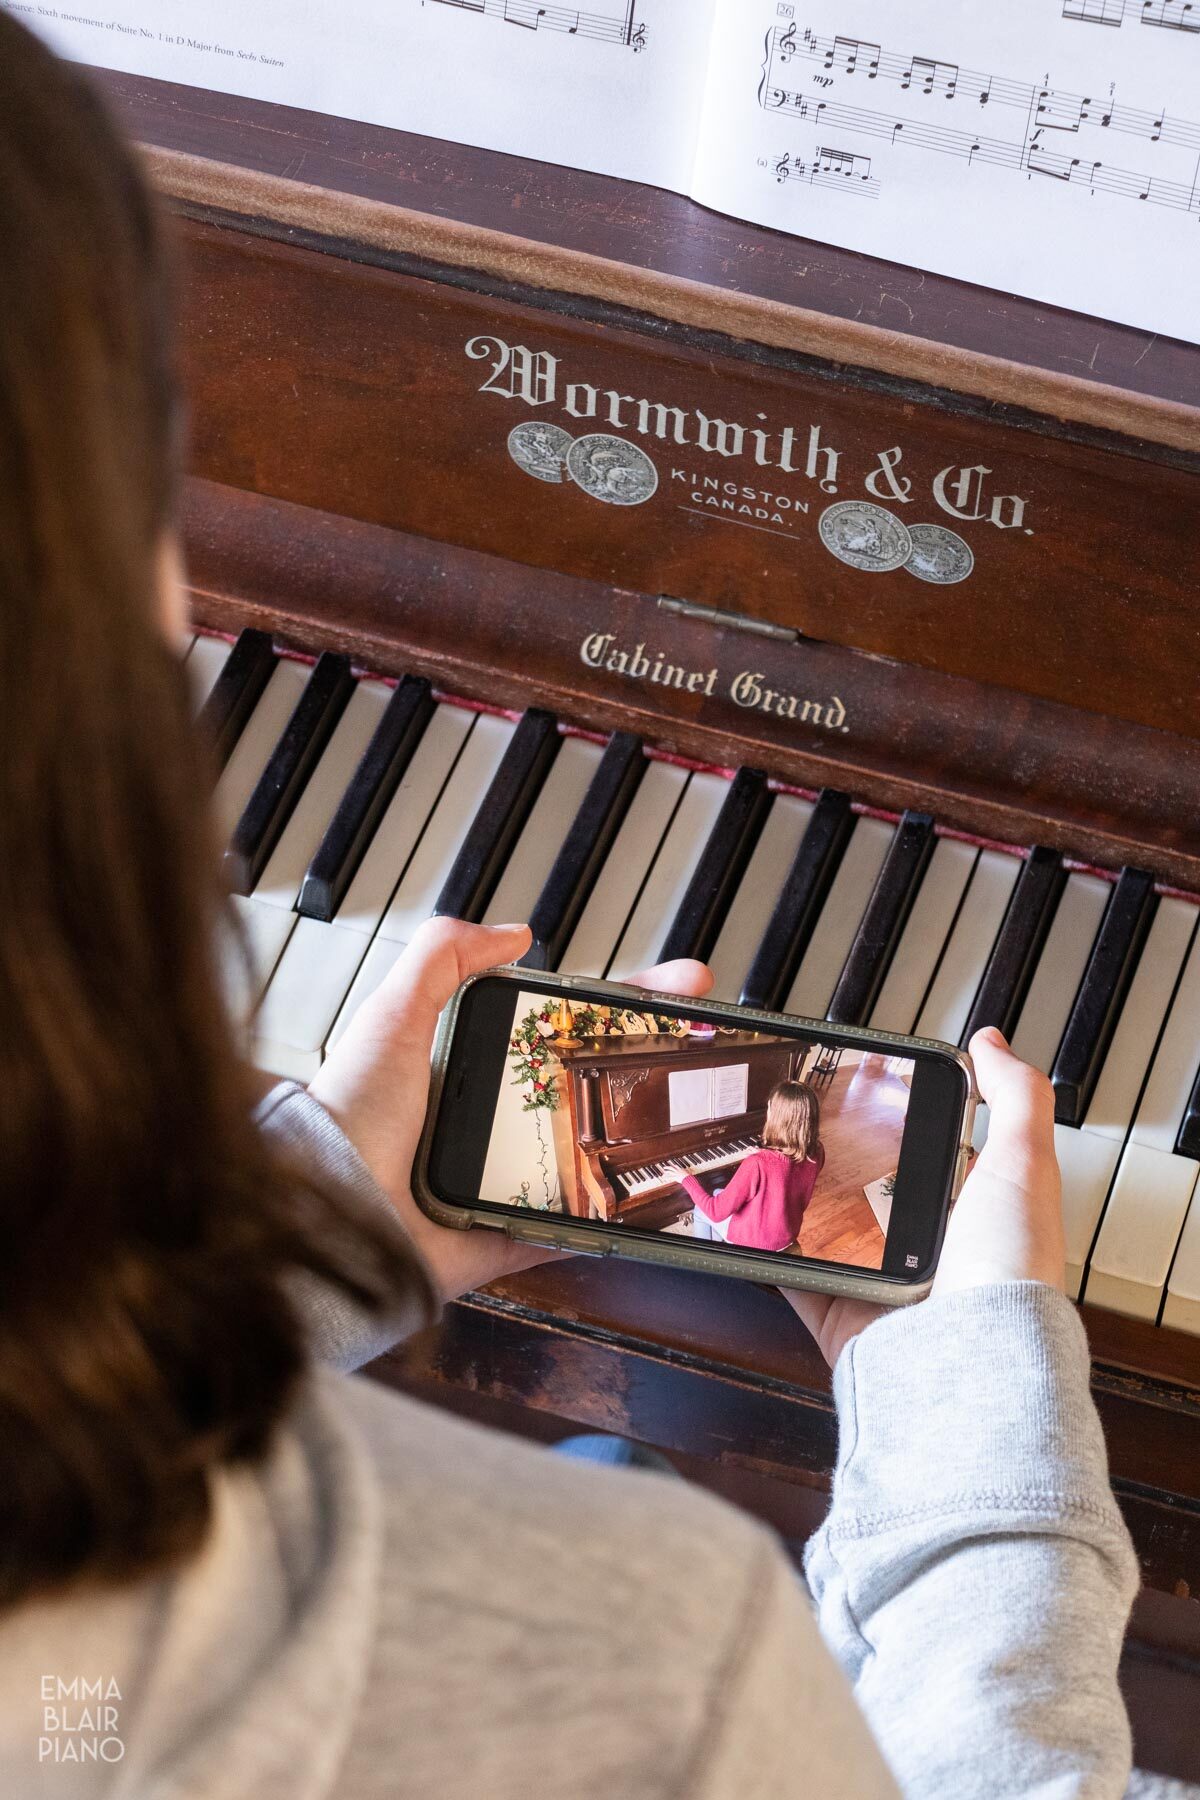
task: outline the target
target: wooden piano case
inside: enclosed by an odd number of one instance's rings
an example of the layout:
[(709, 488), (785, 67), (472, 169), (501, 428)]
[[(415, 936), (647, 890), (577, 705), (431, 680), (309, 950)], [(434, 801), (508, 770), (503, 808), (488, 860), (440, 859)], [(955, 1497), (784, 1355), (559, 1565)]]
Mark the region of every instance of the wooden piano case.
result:
[[(367, 669), (427, 673), (444, 689), (499, 708), (543, 703), (587, 730), (631, 729), (676, 754), (724, 769), (749, 763), (805, 790), (831, 783), (882, 809), (923, 806), (951, 828), (1011, 844), (1049, 843), (1101, 868), (1148, 867), (1164, 884), (1200, 892), (1200, 760), (1193, 668), (1200, 639), (1200, 349), (723, 220), (674, 196), (381, 130), (123, 76), (102, 80), (179, 218), (194, 463), (186, 510), (196, 617), (219, 631), (260, 624), (300, 652), (345, 648)], [(822, 1513), (836, 1444), (827, 1372), (796, 1319), (775, 1294), (738, 1283), (578, 1260), (503, 1282), (448, 1309), (442, 1324), (376, 1366), (381, 1379), (479, 1418), (548, 1439), (578, 1426), (623, 1432), (663, 1447), (691, 1474), (801, 1539)], [(1194, 1716), (1200, 1669), (1200, 1347), (1197, 1340), (1084, 1307), (1116, 1490), (1137, 1542), (1145, 1578), (1124, 1670), (1142, 1765), (1200, 1779)], [(949, 580), (929, 581), (831, 552), (829, 508), (843, 506), (869, 535), (876, 505), (953, 538)], [(566, 441), (620, 433), (639, 450), (581, 482), (561, 479)]]

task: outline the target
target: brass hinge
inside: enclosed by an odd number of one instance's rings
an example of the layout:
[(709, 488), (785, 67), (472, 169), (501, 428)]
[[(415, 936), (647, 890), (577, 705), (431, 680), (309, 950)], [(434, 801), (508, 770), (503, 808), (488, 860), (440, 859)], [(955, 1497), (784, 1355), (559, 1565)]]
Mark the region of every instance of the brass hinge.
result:
[(797, 629), (782, 626), (732, 611), (666, 595), (658, 597), (657, 605), (660, 610), (685, 618), (699, 620), (723, 629), (753, 634), (790, 643), (798, 642), (802, 635)]

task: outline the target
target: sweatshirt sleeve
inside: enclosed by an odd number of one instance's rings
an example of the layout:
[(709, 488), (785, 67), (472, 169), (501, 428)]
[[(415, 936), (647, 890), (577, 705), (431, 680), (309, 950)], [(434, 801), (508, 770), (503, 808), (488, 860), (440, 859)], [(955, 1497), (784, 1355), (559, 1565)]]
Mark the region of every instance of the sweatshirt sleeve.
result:
[[(348, 1138), (326, 1110), (299, 1084), (287, 1080), (272, 1088), (255, 1110), (254, 1119), (267, 1138), (276, 1140), (293, 1162), (298, 1162), (319, 1182), (340, 1192), (352, 1220), (356, 1214), (383, 1226), (421, 1267), (425, 1267), (387, 1197)], [(347, 1295), (303, 1270), (292, 1277), (292, 1293), (306, 1326), (312, 1355), (317, 1360), (346, 1372), (358, 1369), (431, 1320), (427, 1311), (415, 1305), (379, 1316), (361, 1308)], [(437, 1291), (432, 1276), (427, 1279), (431, 1295)]]
[(1109, 1486), (1105, 1444), (1090, 1392), (1087, 1341), (1076, 1311), (1060, 1293), (1038, 1282), (1013, 1282), (957, 1293), (886, 1315), (849, 1343), (834, 1371), (840, 1447), (831, 1511), (807, 1549), (806, 1564), (823, 1634), (852, 1681), (857, 1698), (904, 1794), (962, 1800), (1019, 1794), (1025, 1800), (1119, 1800), (1130, 1776), (1131, 1735), (1117, 1680), (1118, 1655), (1139, 1575), (1134, 1550)]
[(708, 1219), (719, 1222), (729, 1218), (753, 1197), (759, 1178), (754, 1156), (748, 1156), (738, 1166), (729, 1182), (718, 1194), (711, 1194), (695, 1176), (686, 1176), (681, 1183), (685, 1191)]

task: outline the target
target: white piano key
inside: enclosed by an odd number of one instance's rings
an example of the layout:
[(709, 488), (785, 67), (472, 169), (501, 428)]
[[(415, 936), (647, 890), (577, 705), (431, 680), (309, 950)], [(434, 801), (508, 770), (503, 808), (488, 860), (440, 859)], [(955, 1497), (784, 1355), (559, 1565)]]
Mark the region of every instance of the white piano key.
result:
[(869, 1021), (871, 1028), (894, 1033), (912, 1034), (928, 988), (948, 938), (978, 855), (977, 847), (945, 837), (937, 843)]
[[(1154, 1050), (1170, 1007), (1171, 996), (1188, 950), (1198, 915), (1194, 904), (1166, 897), (1160, 901), (1125, 1000), (1082, 1128), (1087, 1133), (1098, 1133), (1123, 1141), (1128, 1131)], [(1192, 1033), (1193, 1055), (1198, 1034)]]
[(603, 746), (580, 738), (565, 737), (485, 913), (483, 923), (491, 924), (527, 921), (604, 754)]
[(620, 981), (657, 963), (660, 950), (730, 786), (724, 777), (707, 774), (693, 774), (681, 799), (612, 960), (608, 973), (609, 980)]
[(306, 869), (386, 707), (391, 690), (381, 682), (360, 680), (306, 785), (252, 895), (235, 897), (234, 903), (250, 946), (253, 976), (248, 988), (244, 960), (239, 960), (234, 971), (234, 985), (228, 991), (231, 1006), (251, 1009), (257, 1004), (283, 953), (298, 919), (294, 908)]
[(307, 667), (289, 659), (280, 659), (236, 744), (216, 785), (214, 803), (219, 828), (225, 841), (230, 837), (294, 710), (310, 673)]
[(259, 1037), (256, 1060), (274, 1072), (308, 1080), (320, 1065), (323, 1045), (331, 1032), (370, 943), (478, 715), (467, 709), (442, 703), (435, 710), (332, 923), (300, 916), (264, 998), (257, 1022)]
[(988, 960), (1002, 924), (1023, 861), (1003, 851), (982, 850), (975, 865), (962, 905), (916, 1024), (917, 1035), (959, 1044)]
[(516, 728), (511, 722), (491, 715), (479, 716), (462, 750), (335, 1020), (327, 1048), (336, 1045), (361, 1005), (385, 977), (420, 924), (430, 917), (447, 875)]
[(813, 804), (790, 795), (777, 794), (709, 961), (714, 976), (713, 999), (736, 1003), (813, 811)]
[(1132, 1142), (1167, 1153), (1172, 1152), (1188, 1100), (1198, 1061), (1197, 1022), (1200, 1018), (1200, 934), (1194, 937), (1130, 1135)]
[(895, 826), (864, 815), (858, 819), (783, 1010), (804, 1017), (823, 1019), (895, 832)]
[(1049, 1075), (1113, 887), (1100, 877), (1076, 873), (1067, 878), (1012, 1038), (1012, 1051), (1021, 1059)]
[(1150, 1321), (1156, 1320), (1200, 1168), (1198, 1161), (1131, 1141), (1124, 1149), (1089, 1268), (1084, 1293), (1086, 1302)]
[(198, 636), (186, 660), (186, 677), (190, 691), (193, 714), (199, 714), (231, 652), (232, 646), (223, 640), (204, 636)]
[(297, 915), (281, 907), (257, 903), (251, 898), (235, 895), (233, 905), (240, 922), (249, 959), (249, 968), (240, 950), (234, 952), (231, 945), (223, 959), (227, 1004), (237, 1018), (246, 1018), (254, 1011), (291, 935)]
[(1083, 1128), (1055, 1125), (1056, 1152), (1062, 1173), (1068, 1292), (1076, 1299), (1083, 1284), (1088, 1256), (1105, 1208), (1141, 1086), (1195, 922), (1195, 909), (1181, 902), (1167, 901), (1160, 905), (1120, 1015)]
[[(687, 771), (675, 765), (651, 759), (559, 966), (563, 974), (602, 977), (620, 938), (643, 883), (657, 855), (688, 780)], [(664, 918), (664, 932), (670, 919)]]
[(1200, 1335), (1200, 1203), (1193, 1197), (1180, 1238), (1170, 1276), (1161, 1321), (1164, 1326)]
[(516, 728), (512, 722), (494, 715), (480, 714), (380, 924), (378, 936), (402, 946), (408, 943), (418, 926), (431, 916), (443, 885)]
[(974, 1118), (972, 1134), (972, 1147), (976, 1155), (982, 1150), (987, 1140), (990, 1118), (990, 1107), (981, 1101), (977, 1106)]
[(1097, 1225), (1103, 1211), (1120, 1155), (1121, 1141), (1110, 1136), (1056, 1124), (1054, 1128), (1055, 1147), (1062, 1178), (1062, 1198), (1066, 1256), (1067, 1290), (1072, 1299), (1078, 1298)]
[(305, 873), (391, 697), (391, 688), (381, 681), (359, 680), (326, 746), (311, 773), (253, 892), (254, 902), (292, 911), (295, 905)]

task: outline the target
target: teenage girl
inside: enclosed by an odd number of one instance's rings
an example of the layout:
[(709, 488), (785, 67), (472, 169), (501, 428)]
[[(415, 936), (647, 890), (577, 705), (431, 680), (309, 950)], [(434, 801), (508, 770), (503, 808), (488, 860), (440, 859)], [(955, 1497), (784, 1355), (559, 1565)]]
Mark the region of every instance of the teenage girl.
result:
[(714, 1238), (764, 1251), (782, 1251), (795, 1243), (826, 1154), (820, 1141), (819, 1097), (806, 1081), (786, 1081), (777, 1083), (769, 1097), (761, 1147), (741, 1161), (727, 1185), (711, 1194), (695, 1176), (678, 1169), (680, 1184), (696, 1208), (694, 1236)]

